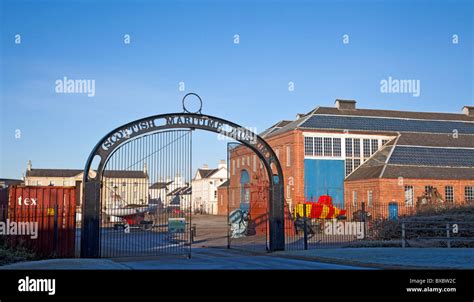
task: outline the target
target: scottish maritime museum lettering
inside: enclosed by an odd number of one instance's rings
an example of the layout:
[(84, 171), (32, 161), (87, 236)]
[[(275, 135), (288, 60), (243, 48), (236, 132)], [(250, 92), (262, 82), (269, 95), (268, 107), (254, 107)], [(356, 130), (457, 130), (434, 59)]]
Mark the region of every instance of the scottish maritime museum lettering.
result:
[(108, 150), (110, 148), (118, 142), (122, 140), (130, 137), (134, 134), (140, 133), (141, 131), (156, 127), (153, 119), (151, 119), (147, 121), (143, 121), (126, 128), (122, 129), (121, 129), (113, 134), (103, 143), (102, 147), (104, 150)]

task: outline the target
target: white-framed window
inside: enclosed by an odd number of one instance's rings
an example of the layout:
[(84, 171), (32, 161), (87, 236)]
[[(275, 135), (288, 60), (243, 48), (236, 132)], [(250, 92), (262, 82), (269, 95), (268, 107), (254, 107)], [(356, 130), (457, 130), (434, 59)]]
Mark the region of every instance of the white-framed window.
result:
[(326, 136), (323, 140), (324, 146), (323, 144), (324, 150), (324, 156), (328, 157), (332, 157), (333, 154), (332, 149), (332, 139), (327, 137)]
[(474, 186), (466, 186), (465, 189), (465, 198), (466, 202), (474, 202)]
[(367, 204), (370, 208), (373, 204), (373, 192), (372, 190), (368, 190), (367, 193)]
[(405, 200), (405, 205), (408, 206), (413, 206), (414, 204), (414, 187), (412, 186), (404, 186)]
[(345, 153), (346, 157), (353, 157), (353, 139), (351, 138), (346, 138), (345, 141)]
[(455, 202), (454, 201), (454, 190), (453, 186), (445, 186), (445, 201), (451, 203)]
[(341, 138), (333, 138), (333, 156), (336, 157), (341, 157)]
[(358, 138), (354, 138), (353, 141), (353, 155), (355, 158), (360, 157), (360, 139)]
[(359, 158), (354, 158), (354, 166), (353, 164), (354, 170), (358, 167), (359, 167), (361, 163), (361, 159)]
[(369, 158), (371, 154), (370, 153), (371, 149), (370, 148), (370, 139), (363, 139), (363, 152), (364, 158)]
[(375, 153), (378, 149), (378, 139), (371, 139), (371, 155)]
[(318, 137), (314, 138), (314, 156), (323, 156), (323, 139), (321, 137)]
[(358, 199), (357, 192), (358, 191), (353, 191), (352, 194), (352, 202), (353, 206), (357, 206), (357, 201), (358, 203), (357, 197)]
[(286, 149), (286, 166), (289, 167), (291, 166), (291, 146), (287, 146)]
[(345, 163), (345, 174), (346, 176), (350, 174), (353, 170), (353, 159), (349, 158), (346, 158)]
[(313, 137), (304, 137), (304, 144), (305, 156), (313, 156), (314, 154), (314, 150)]

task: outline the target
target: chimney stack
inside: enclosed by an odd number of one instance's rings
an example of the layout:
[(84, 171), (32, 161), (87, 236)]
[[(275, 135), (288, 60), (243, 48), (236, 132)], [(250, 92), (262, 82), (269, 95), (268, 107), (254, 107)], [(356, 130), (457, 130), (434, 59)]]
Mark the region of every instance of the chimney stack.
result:
[(31, 160), (28, 160), (27, 167), (27, 171), (31, 171), (32, 169), (32, 164)]
[(208, 169), (208, 164), (203, 164), (203, 169)]
[(355, 110), (356, 108), (356, 101), (354, 100), (348, 100), (336, 99), (335, 103), (335, 107), (340, 110)]
[(220, 160), (218, 165), (218, 169), (225, 168), (227, 167), (227, 164), (225, 160)]
[(473, 116), (474, 118), (474, 106), (464, 106), (462, 111), (463, 113), (464, 114), (468, 116)]

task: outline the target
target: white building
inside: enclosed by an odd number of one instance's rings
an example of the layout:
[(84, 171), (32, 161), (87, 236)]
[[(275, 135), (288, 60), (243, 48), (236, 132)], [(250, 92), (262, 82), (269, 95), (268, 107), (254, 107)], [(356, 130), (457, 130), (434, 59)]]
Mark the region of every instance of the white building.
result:
[(217, 200), (218, 202), (217, 188), (228, 179), (227, 165), (225, 161), (221, 160), (217, 168), (211, 169), (206, 165), (202, 168), (198, 169), (195, 176), (192, 181), (192, 205), (194, 213), (199, 213), (217, 215)]

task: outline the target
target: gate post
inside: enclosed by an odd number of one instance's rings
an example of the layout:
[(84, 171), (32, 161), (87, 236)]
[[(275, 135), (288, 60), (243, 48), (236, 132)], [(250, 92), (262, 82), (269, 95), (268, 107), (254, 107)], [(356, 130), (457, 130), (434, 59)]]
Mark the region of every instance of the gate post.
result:
[(283, 186), (282, 181), (279, 176), (275, 175), (272, 180), (272, 199), (270, 202), (270, 219), (269, 223), (270, 239), (270, 251), (275, 251), (284, 250), (285, 246), (284, 214)]
[(100, 182), (96, 180), (84, 183), (84, 193), (82, 222), (81, 235), (81, 258), (100, 258)]

